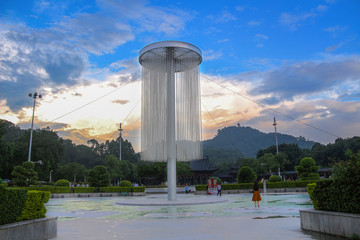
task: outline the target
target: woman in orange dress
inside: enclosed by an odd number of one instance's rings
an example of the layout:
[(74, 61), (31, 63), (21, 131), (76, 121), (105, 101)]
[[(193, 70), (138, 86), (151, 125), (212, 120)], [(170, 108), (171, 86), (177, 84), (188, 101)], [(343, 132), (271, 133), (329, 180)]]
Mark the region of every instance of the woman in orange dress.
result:
[(259, 202), (262, 200), (261, 197), (259, 189), (259, 185), (257, 181), (255, 181), (253, 185), (253, 191), (252, 202), (253, 200), (256, 208), (256, 203), (259, 208)]

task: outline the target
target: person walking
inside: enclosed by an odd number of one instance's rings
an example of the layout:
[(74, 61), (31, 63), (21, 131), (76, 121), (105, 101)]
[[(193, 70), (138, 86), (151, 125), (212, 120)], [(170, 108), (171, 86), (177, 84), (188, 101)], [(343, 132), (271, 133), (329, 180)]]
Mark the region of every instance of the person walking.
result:
[(221, 197), (221, 184), (219, 184), (217, 185), (217, 189), (218, 193), (217, 191), (217, 196), (220, 194)]
[(252, 201), (254, 201), (255, 208), (257, 204), (258, 208), (259, 206), (260, 208), (259, 203), (262, 199), (261, 198), (261, 197), (259, 189), (259, 185), (257, 181), (255, 181), (253, 185), (253, 192)]

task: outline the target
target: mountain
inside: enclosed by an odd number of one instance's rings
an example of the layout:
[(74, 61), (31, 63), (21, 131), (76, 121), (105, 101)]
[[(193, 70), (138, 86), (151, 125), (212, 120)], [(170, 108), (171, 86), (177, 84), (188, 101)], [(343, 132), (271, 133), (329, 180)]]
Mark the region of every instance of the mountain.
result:
[[(237, 155), (242, 156), (246, 158), (255, 158), (259, 149), (265, 149), (275, 144), (275, 133), (264, 133), (250, 127), (236, 126), (230, 126), (218, 130), (217, 135), (212, 139), (203, 141), (203, 145), (204, 155), (211, 152), (215, 150), (219, 151), (222, 150), (234, 151), (238, 153)], [(286, 143), (289, 144), (296, 143), (302, 149), (311, 149), (316, 142), (307, 140), (303, 137), (296, 137), (289, 135), (279, 133), (277, 134), (278, 140), (278, 144)], [(211, 159), (211, 155), (209, 154), (209, 155)]]

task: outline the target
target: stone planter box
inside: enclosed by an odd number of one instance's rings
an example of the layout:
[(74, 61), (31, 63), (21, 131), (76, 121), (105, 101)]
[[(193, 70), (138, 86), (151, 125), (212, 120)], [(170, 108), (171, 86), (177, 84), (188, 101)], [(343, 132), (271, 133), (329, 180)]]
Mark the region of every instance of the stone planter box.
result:
[(356, 214), (345, 213), (317, 210), (311, 209), (309, 210), (300, 210), (300, 214), (301, 226), (302, 229), (307, 230), (339, 236), (346, 237), (350, 237), (354, 234), (360, 235), (360, 215)]
[(4, 225), (0, 225), (0, 239), (3, 240), (44, 240), (53, 238), (57, 236), (57, 217), (46, 217), (48, 218), (33, 219)]

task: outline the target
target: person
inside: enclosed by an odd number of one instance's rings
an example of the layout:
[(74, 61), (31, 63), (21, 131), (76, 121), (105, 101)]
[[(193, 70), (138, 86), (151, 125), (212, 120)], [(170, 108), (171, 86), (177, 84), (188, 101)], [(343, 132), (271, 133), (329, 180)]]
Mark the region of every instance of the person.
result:
[(262, 199), (261, 200), (261, 196), (260, 194), (258, 181), (255, 181), (253, 185), (253, 192), (252, 201), (254, 201), (255, 208), (257, 203), (258, 208), (259, 207), (259, 203)]
[(185, 187), (186, 194), (191, 192), (191, 188), (190, 190), (188, 184), (186, 184)]
[(221, 184), (219, 184), (217, 185), (217, 189), (218, 193), (217, 191), (217, 196), (220, 194), (221, 197)]

